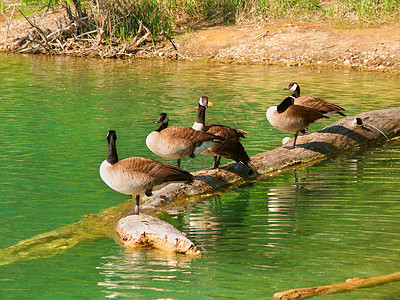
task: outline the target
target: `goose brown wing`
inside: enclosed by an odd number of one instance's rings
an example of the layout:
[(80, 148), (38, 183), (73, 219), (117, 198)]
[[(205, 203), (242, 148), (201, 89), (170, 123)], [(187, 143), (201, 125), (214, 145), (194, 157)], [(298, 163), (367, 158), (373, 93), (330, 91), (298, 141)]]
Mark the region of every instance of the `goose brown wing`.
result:
[(205, 126), (205, 130), (210, 133), (220, 136), (226, 139), (230, 138), (231, 139), (236, 139), (245, 138), (247, 134), (248, 133), (244, 131), (239, 129), (235, 129), (228, 126), (216, 124), (208, 124)]
[(216, 155), (220, 155), (226, 158), (235, 160), (237, 162), (241, 162), (247, 165), (251, 161), (243, 146), (240, 142), (240, 138), (245, 136), (246, 132), (241, 130), (231, 128), (224, 125), (210, 124), (206, 126), (207, 132), (210, 132), (216, 135), (221, 136), (225, 139), (222, 143), (214, 145), (208, 149), (209, 153)]
[(152, 159), (139, 157), (131, 157), (122, 160), (118, 162), (127, 172), (136, 173), (140, 173), (144, 176), (150, 176), (154, 182), (154, 184), (159, 184), (164, 182), (173, 181), (185, 181), (189, 183), (193, 183), (194, 177), (190, 173), (172, 165), (162, 163)]
[(198, 131), (193, 129), (189, 127), (185, 127), (174, 126), (164, 129), (166, 130), (161, 131), (161, 133), (165, 132), (172, 136), (176, 139), (182, 140), (182, 143), (187, 143), (187, 142), (195, 144), (198, 144), (207, 141), (219, 141), (223, 140), (223, 138), (215, 135), (214, 134), (203, 131)]
[(310, 124), (322, 118), (330, 118), (323, 114), (318, 111), (314, 109), (299, 105), (291, 105), (288, 109), (288, 114), (290, 114), (293, 119), (301, 119), (305, 121)]
[(344, 116), (346, 115), (341, 112), (346, 110), (335, 104), (328, 102), (316, 97), (308, 96), (303, 96), (296, 98), (294, 101), (295, 105), (300, 105), (315, 109), (316, 110), (324, 114), (327, 113), (332, 112), (336, 112), (341, 115)]

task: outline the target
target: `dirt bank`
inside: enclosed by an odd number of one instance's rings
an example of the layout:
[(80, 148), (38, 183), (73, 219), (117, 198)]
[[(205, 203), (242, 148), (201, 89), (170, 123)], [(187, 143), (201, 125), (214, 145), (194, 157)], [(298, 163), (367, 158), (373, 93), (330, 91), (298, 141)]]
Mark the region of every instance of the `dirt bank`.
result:
[[(204, 27), (194, 31), (177, 36), (173, 39), (175, 47), (169, 42), (155, 44), (151, 43), (144, 47), (142, 51), (137, 51), (135, 56), (144, 57), (161, 57), (194, 60), (214, 60), (225, 62), (295, 65), (304, 65), (353, 68), (367, 70), (376, 70), (400, 74), (400, 24), (387, 24), (372, 28), (366, 27), (362, 28), (344, 29), (328, 24), (291, 23), (283, 21), (277, 21), (263, 24), (246, 24), (231, 26), (224, 26)], [(0, 20), (0, 48), (3, 52), (6, 48), (5, 38), (7, 34), (7, 44), (9, 47), (14, 45), (32, 29), (31, 25), (23, 18), (12, 18), (8, 32), (8, 19), (3, 16)], [(56, 28), (57, 19), (63, 16), (59, 13), (51, 13), (36, 19), (36, 22), (49, 28)], [(79, 55), (79, 53), (70, 52), (66, 54)]]
[(281, 21), (270, 24), (244, 25), (240, 26), (206, 28), (176, 38), (177, 47), (180, 55), (185, 58), (214, 59), (229, 62), (253, 62), (292, 65), (322, 65), (399, 72), (400, 68), (400, 24), (383, 25), (377, 28), (343, 29), (338, 29), (326, 24), (294, 24)]

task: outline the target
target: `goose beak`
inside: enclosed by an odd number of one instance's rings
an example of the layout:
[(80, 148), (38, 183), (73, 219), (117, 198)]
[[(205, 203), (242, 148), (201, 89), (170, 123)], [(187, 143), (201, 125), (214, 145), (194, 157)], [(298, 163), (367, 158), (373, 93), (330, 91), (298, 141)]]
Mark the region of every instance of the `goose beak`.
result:
[(289, 87), (285, 87), (285, 88), (282, 89), (284, 90), (289, 90)]

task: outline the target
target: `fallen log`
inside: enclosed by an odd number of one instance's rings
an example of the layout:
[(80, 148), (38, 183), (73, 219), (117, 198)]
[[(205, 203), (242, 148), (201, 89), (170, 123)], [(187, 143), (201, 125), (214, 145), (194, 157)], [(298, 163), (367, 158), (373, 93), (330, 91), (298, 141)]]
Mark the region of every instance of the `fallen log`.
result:
[(329, 295), (337, 293), (341, 293), (346, 292), (357, 289), (373, 287), (382, 285), (394, 282), (400, 281), (400, 272), (396, 272), (388, 275), (381, 276), (364, 279), (356, 278), (347, 279), (346, 282), (337, 284), (328, 285), (315, 287), (294, 289), (286, 291), (276, 293), (273, 297), (274, 300), (284, 300), (301, 299), (305, 299), (310, 298), (316, 296)]
[[(400, 107), (395, 108), (368, 112), (340, 120), (333, 125), (318, 132), (299, 137), (296, 148), (291, 150), (280, 147), (251, 157), (254, 173), (251, 177), (247, 171), (234, 162), (213, 170), (203, 170), (193, 173), (196, 180), (192, 185), (178, 184), (170, 184), (158, 191), (151, 197), (143, 197), (141, 208), (142, 213), (154, 215), (173, 203), (180, 208), (184, 207), (188, 202), (197, 202), (213, 195), (237, 186), (243, 183), (284, 171), (300, 168), (314, 164), (330, 157), (340, 152), (347, 151), (369, 145), (377, 145), (385, 143), (387, 139), (392, 139), (400, 136)], [(128, 201), (97, 214), (91, 215), (76, 223), (68, 225), (53, 231), (41, 234), (0, 251), (0, 266), (19, 261), (51, 256), (62, 252), (81, 242), (88, 242), (104, 238), (113, 238), (117, 240), (115, 229), (117, 222), (122, 218), (133, 213), (134, 209), (134, 204), (132, 200)], [(364, 122), (360, 125), (356, 118)]]
[(158, 249), (163, 251), (179, 253), (197, 256), (201, 255), (201, 253), (191, 241), (181, 232), (168, 223), (152, 216), (144, 214), (138, 215), (130, 215), (125, 217), (118, 221), (116, 228), (118, 236), (123, 245), (128, 248), (141, 248), (146, 247)]
[[(359, 114), (355, 116), (342, 119), (321, 131), (298, 137), (296, 148), (290, 150), (283, 147), (279, 147), (273, 150), (258, 154), (251, 157), (251, 164), (254, 171), (254, 175), (249, 175), (247, 170), (236, 163), (230, 163), (217, 169), (209, 170), (203, 170), (193, 173), (197, 180), (191, 185), (171, 184), (155, 193), (152, 198), (145, 198), (141, 208), (145, 212), (153, 212), (177, 199), (202, 194), (213, 194), (218, 189), (239, 185), (248, 180), (253, 180), (259, 176), (269, 176), (275, 173), (311, 165), (328, 158), (340, 152), (347, 151), (371, 144), (381, 144), (400, 136), (400, 107), (374, 111)], [(290, 145), (291, 140), (286, 140), (286, 144)]]

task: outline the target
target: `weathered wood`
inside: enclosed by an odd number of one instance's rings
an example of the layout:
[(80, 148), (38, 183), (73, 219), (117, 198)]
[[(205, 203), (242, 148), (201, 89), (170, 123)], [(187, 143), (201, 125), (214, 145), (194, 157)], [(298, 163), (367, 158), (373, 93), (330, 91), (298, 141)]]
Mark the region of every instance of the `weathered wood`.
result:
[[(354, 120), (355, 117), (342, 119), (333, 126), (319, 132), (299, 137), (296, 149), (290, 150), (281, 147), (251, 157), (253, 165), (257, 175), (248, 176), (247, 171), (235, 163), (231, 163), (214, 170), (204, 170), (193, 173), (196, 178), (194, 184), (189, 185), (173, 183), (154, 193), (152, 197), (144, 197), (142, 201), (141, 212), (153, 215), (172, 203), (178, 203), (182, 206), (190, 200), (203, 199), (221, 191), (231, 188), (247, 181), (266, 176), (282, 171), (293, 169), (318, 162), (342, 151), (347, 151), (371, 144), (375, 145), (385, 143), (386, 139), (380, 132), (368, 126), (358, 126)], [(134, 205), (132, 199), (97, 214), (91, 215), (76, 223), (65, 226), (56, 230), (38, 235), (5, 249), (0, 250), (0, 266), (19, 261), (51, 256), (62, 252), (81, 242), (88, 242), (104, 238), (115, 238), (115, 227), (118, 221), (125, 216), (133, 213)], [(383, 131), (390, 139), (400, 137), (400, 107), (395, 108), (368, 112), (357, 115), (357, 116)]]
[[(166, 205), (177, 199), (201, 194), (212, 193), (219, 189), (241, 183), (247, 180), (252, 180), (258, 176), (268, 175), (288, 169), (310, 165), (328, 158), (340, 152), (347, 151), (373, 143), (375, 144), (384, 143), (389, 139), (400, 137), (400, 107), (368, 112), (345, 118), (326, 128), (321, 131), (298, 137), (296, 148), (290, 150), (283, 147), (279, 147), (273, 150), (258, 154), (251, 157), (251, 164), (256, 174), (249, 176), (247, 170), (233, 162), (213, 170), (203, 170), (193, 173), (196, 179), (192, 185), (171, 184), (155, 193), (153, 197), (144, 199), (141, 209), (145, 212), (155, 211), (161, 206)], [(358, 125), (356, 117), (363, 121), (363, 125)], [(286, 144), (292, 143), (291, 138)]]
[(315, 287), (294, 289), (277, 293), (273, 297), (274, 300), (284, 300), (301, 299), (305, 299), (317, 296), (327, 295), (346, 292), (357, 289), (373, 287), (390, 283), (400, 281), (400, 272), (396, 272), (388, 275), (381, 276), (364, 279), (356, 278), (348, 279), (343, 283), (321, 286)]
[(138, 215), (130, 215), (123, 218), (117, 223), (116, 230), (120, 241), (126, 248), (135, 248), (148, 247), (158, 249), (163, 251), (181, 253), (196, 256), (202, 255), (201, 253), (191, 241), (181, 232), (168, 223), (152, 216), (144, 214)]

